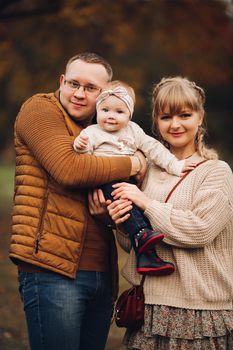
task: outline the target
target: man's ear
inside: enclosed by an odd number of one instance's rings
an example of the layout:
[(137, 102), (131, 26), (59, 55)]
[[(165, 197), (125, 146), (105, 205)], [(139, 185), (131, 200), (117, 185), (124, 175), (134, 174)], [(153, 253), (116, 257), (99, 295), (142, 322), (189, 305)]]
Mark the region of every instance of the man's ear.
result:
[(60, 82), (60, 86), (64, 81), (65, 79), (65, 75), (63, 73), (60, 77), (59, 82)]

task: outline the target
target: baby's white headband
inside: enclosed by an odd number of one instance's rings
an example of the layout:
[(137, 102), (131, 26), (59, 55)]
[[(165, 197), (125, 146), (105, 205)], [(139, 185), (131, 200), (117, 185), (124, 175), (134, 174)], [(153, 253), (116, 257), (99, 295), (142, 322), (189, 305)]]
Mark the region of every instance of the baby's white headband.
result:
[(96, 101), (96, 107), (106, 99), (110, 96), (115, 96), (123, 101), (126, 105), (130, 112), (130, 118), (132, 118), (134, 107), (134, 102), (131, 96), (130, 96), (125, 88), (121, 86), (119, 86), (113, 89), (105, 90), (98, 96), (98, 97)]

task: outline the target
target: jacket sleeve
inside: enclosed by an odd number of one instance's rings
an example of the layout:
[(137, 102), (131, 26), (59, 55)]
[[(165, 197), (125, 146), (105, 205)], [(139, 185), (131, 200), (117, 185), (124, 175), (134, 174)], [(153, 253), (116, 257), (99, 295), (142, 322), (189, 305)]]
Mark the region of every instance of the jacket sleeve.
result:
[(227, 164), (223, 162), (218, 162), (218, 165), (209, 169), (209, 173), (194, 195), (191, 207), (185, 210), (176, 209), (172, 203), (162, 203), (154, 200), (144, 213), (150, 221), (152, 225), (155, 229), (159, 230), (165, 234), (164, 242), (178, 247), (195, 248), (203, 247), (211, 243), (224, 229), (229, 222), (233, 217), (233, 178), (231, 170)]
[(134, 123), (135, 131), (135, 137), (137, 141), (137, 146), (145, 155), (149, 160), (160, 167), (164, 169), (169, 173), (175, 175), (180, 176), (185, 162), (184, 160), (179, 160), (160, 142), (154, 138), (146, 134), (138, 125)]
[(48, 173), (59, 183), (63, 185), (78, 187), (94, 187), (115, 180), (123, 180), (129, 177), (131, 169), (131, 160), (127, 157), (98, 157), (91, 155), (86, 155), (78, 154), (74, 151), (73, 146), (74, 137), (69, 135), (62, 113), (52, 101), (46, 98), (34, 96), (23, 105), (18, 115), (15, 126), (15, 132), (20, 140), (24, 143), (26, 148), (32, 153), (35, 158)]

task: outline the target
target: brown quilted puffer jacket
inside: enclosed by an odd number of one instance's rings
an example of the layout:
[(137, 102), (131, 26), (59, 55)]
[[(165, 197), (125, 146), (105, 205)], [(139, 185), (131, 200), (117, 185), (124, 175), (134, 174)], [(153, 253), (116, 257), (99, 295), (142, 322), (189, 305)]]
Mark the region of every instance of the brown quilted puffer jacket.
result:
[[(122, 180), (129, 177), (131, 166), (129, 157), (97, 157), (90, 155), (81, 155), (74, 152), (72, 147), (74, 139), (82, 129), (67, 114), (59, 102), (57, 97), (53, 94), (37, 94), (24, 103), (16, 119), (15, 128), (16, 169), (15, 182), (15, 190), (10, 251), (10, 258), (16, 263), (21, 261), (45, 268), (74, 279), (77, 270), (85, 236), (88, 220), (96, 220), (90, 216), (87, 206), (87, 188), (94, 187), (113, 180)], [(99, 230), (107, 230), (106, 226), (98, 221), (96, 225)]]

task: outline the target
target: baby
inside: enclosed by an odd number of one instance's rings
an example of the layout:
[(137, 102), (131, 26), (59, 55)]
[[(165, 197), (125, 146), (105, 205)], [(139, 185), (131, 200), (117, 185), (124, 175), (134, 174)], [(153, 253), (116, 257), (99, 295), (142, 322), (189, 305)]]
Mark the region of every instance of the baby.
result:
[[(97, 120), (97, 124), (88, 126), (77, 137), (74, 142), (74, 148), (76, 152), (94, 154), (97, 156), (120, 156), (124, 155), (133, 156), (137, 150), (141, 150), (150, 161), (163, 168), (169, 173), (179, 176), (184, 172), (192, 169), (196, 165), (183, 160), (179, 160), (164, 146), (157, 140), (145, 134), (143, 130), (135, 123), (131, 121), (133, 113), (135, 101), (135, 94), (133, 88), (121, 81), (111, 81), (105, 88), (98, 97), (96, 102)], [(164, 234), (153, 230), (143, 213), (135, 204), (130, 212), (130, 216), (121, 226), (129, 236), (137, 258), (137, 272), (141, 274), (159, 275), (163, 275), (172, 273), (176, 269), (172, 263), (164, 261), (158, 256), (154, 247), (158, 243), (164, 238)], [(105, 198), (113, 200), (111, 195), (113, 182), (108, 184), (103, 185), (102, 188)], [(134, 183), (133, 179), (129, 180)]]

